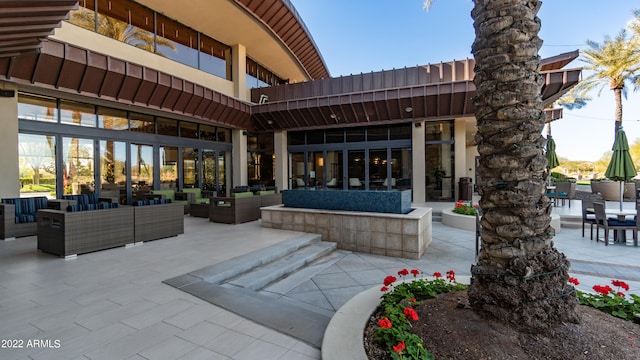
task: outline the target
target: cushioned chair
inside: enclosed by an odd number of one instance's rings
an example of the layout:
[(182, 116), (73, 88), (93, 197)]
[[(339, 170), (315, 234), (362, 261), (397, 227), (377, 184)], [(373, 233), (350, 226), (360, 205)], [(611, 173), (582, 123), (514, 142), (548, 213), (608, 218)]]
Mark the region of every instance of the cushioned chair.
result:
[(331, 180), (327, 182), (326, 186), (329, 187), (336, 187), (337, 185), (337, 180), (335, 177), (331, 179)]
[[(396, 180), (395, 178), (391, 178), (391, 187), (394, 188), (396, 187)], [(386, 189), (388, 187), (389, 179), (390, 178), (386, 178), (383, 183), (383, 185)]]
[(593, 240), (593, 227), (596, 223), (595, 213), (593, 210), (593, 203), (597, 201), (602, 202), (604, 200), (582, 200), (582, 237), (586, 236), (585, 235), (585, 225), (589, 223), (590, 229), (590, 239)]
[(297, 187), (305, 187), (306, 185), (305, 181), (301, 178), (296, 178), (296, 183)]
[(362, 186), (362, 182), (358, 179), (360, 178), (349, 178), (349, 187), (352, 188), (359, 188)]
[[(607, 219), (605, 211), (605, 206), (604, 202), (594, 202), (593, 207), (595, 212), (596, 222), (596, 240), (598, 242), (599, 228), (604, 228), (604, 238), (605, 246), (608, 246), (608, 238), (609, 230), (620, 231), (632, 230), (637, 232), (637, 226), (635, 220), (620, 221), (616, 219)], [(637, 243), (637, 238), (634, 233), (634, 239)]]
[[(564, 206), (566, 200), (568, 200), (569, 208), (571, 207), (571, 200), (575, 198), (576, 185), (575, 183), (567, 182), (559, 182), (555, 184), (556, 186), (555, 192), (557, 201), (562, 201), (562, 205)], [(556, 202), (556, 206), (558, 205)]]

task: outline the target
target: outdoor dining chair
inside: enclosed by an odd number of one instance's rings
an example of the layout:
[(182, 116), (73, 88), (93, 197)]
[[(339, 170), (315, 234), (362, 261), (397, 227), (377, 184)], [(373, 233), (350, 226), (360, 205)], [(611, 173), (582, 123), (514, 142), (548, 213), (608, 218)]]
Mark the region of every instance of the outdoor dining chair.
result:
[(596, 221), (595, 214), (593, 210), (593, 203), (597, 201), (604, 202), (600, 200), (582, 200), (582, 237), (586, 236), (585, 235), (585, 225), (589, 223), (590, 229), (590, 239), (593, 240), (593, 226), (596, 225)]
[(605, 212), (605, 206), (603, 202), (594, 202), (593, 207), (595, 212), (596, 222), (596, 241), (599, 241), (599, 228), (603, 228), (604, 232), (604, 238), (605, 246), (608, 246), (608, 238), (609, 230), (620, 231), (626, 232), (626, 230), (630, 230), (635, 231), (634, 236), (634, 242), (637, 242), (637, 221), (621, 221), (614, 219), (608, 219)]

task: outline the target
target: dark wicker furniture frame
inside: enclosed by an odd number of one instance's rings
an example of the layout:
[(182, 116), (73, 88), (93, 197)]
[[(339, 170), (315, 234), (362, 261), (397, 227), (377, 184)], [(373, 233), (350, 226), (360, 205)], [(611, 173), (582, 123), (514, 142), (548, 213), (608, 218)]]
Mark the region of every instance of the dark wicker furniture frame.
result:
[(134, 242), (134, 209), (130, 206), (122, 206), (117, 208), (71, 212), (60, 210), (38, 210), (38, 217), (37, 248), (41, 251), (65, 257), (126, 245)]
[(134, 212), (133, 216), (134, 220), (134, 238), (136, 243), (169, 237), (176, 236), (184, 233), (184, 205), (177, 203), (171, 203), (167, 204), (161, 204), (138, 206), (133, 206)]

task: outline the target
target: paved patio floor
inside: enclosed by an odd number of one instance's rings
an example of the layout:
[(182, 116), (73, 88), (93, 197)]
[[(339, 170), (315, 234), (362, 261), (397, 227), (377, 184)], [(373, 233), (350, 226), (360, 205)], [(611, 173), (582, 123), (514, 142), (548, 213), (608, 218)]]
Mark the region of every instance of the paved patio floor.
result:
[[(165, 284), (161, 281), (302, 235), (298, 232), (262, 228), (259, 221), (238, 225), (213, 224), (204, 219), (185, 216), (185, 235), (146, 243), (141, 246), (114, 249), (83, 255), (69, 261), (36, 251), (36, 236), (0, 242), (0, 338), (6, 346), (6, 340), (16, 340), (13, 345), (22, 345), (19, 349), (0, 348), (0, 359), (301, 359), (320, 359), (319, 349), (206, 302)], [(433, 242), (421, 260), (400, 259), (345, 252), (341, 259), (308, 279), (284, 295), (290, 299), (318, 307), (328, 313), (333, 312), (362, 290), (380, 285), (384, 276), (395, 273), (403, 267), (416, 268), (428, 274), (454, 269), (459, 275), (469, 275), (470, 266), (474, 263), (474, 233), (450, 228), (436, 222), (433, 226)], [(618, 244), (607, 246), (581, 237), (581, 229), (564, 228), (555, 238), (555, 246), (572, 261), (571, 275), (579, 278), (582, 290), (590, 290), (594, 284), (609, 284), (611, 279), (625, 280), (631, 285), (630, 293), (640, 294), (640, 248)], [(553, 209), (566, 216), (574, 216), (580, 212), (580, 201), (573, 201), (570, 211), (567, 206)], [(451, 208), (452, 204), (427, 204), (434, 207)], [(34, 344), (35, 339), (49, 342)]]

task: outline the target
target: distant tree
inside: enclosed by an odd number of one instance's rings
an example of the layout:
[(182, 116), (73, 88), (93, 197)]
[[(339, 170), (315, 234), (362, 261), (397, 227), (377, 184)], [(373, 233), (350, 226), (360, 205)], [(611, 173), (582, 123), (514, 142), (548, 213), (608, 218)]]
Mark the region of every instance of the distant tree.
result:
[(629, 151), (632, 158), (636, 167), (636, 169), (640, 169), (640, 138), (637, 138), (630, 146), (630, 147)]
[(630, 25), (631, 35), (625, 29), (621, 30), (615, 38), (605, 37), (604, 41), (600, 43), (591, 40), (587, 40), (588, 49), (582, 51), (582, 59), (587, 65), (583, 68), (590, 74), (577, 85), (563, 101), (564, 105), (571, 104), (570, 106), (579, 107), (590, 99), (589, 94), (592, 90), (597, 90), (599, 95), (606, 86), (615, 93), (615, 133), (621, 125), (623, 112), (622, 98), (627, 96), (627, 87), (632, 86), (636, 89), (640, 88), (640, 11), (634, 11), (635, 19)]

